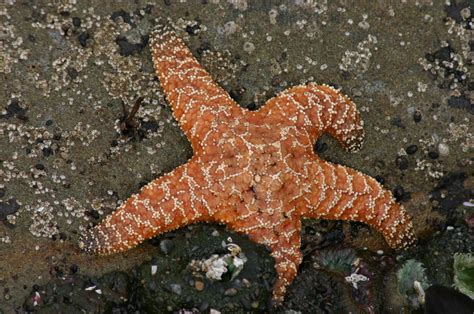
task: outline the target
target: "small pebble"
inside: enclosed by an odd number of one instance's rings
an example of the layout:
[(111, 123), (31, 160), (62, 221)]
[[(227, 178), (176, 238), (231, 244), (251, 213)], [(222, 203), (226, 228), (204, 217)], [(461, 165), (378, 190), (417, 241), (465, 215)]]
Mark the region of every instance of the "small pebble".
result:
[(447, 229), (449, 231), (455, 230), (454, 229), (454, 227), (452, 226), (447, 226), (446, 230)]
[(181, 285), (177, 284), (171, 284), (170, 287), (171, 291), (176, 294), (179, 295), (183, 294), (182, 293), (182, 289)]
[(233, 288), (228, 288), (230, 289), (227, 289), (224, 293), (225, 296), (235, 296), (237, 293), (238, 292), (237, 289)]
[(172, 241), (168, 239), (165, 239), (161, 241), (159, 245), (161, 251), (166, 255), (167, 255), (173, 250), (174, 246), (173, 242)]
[(202, 312), (206, 311), (209, 307), (209, 303), (207, 301), (203, 301), (199, 306), (199, 310)]
[(399, 156), (395, 159), (395, 163), (397, 167), (401, 170), (405, 170), (408, 169), (409, 164), (408, 159), (404, 156)]
[(416, 153), (418, 149), (417, 145), (411, 145), (409, 146), (405, 149), (407, 154), (410, 155), (412, 155)]
[(80, 27), (81, 25), (81, 19), (78, 17), (73, 17), (72, 20), (73, 25), (76, 27)]
[(272, 78), (271, 85), (275, 87), (276, 86), (280, 85), (282, 81), (281, 77), (278, 75), (276, 75)]
[(70, 270), (72, 274), (74, 274), (78, 272), (79, 268), (79, 266), (75, 264), (73, 264), (72, 266), (71, 264)]
[(251, 111), (255, 111), (257, 108), (256, 104), (253, 102), (249, 104), (246, 106), (247, 109)]
[(242, 280), (243, 285), (247, 288), (250, 288), (251, 284), (249, 280), (245, 278), (243, 279)]
[(20, 207), (21, 206), (17, 203), (16, 199), (11, 199), (7, 202), (0, 202), (0, 221), (5, 220), (7, 216), (15, 213)]
[(316, 142), (314, 149), (317, 153), (321, 153), (325, 152), (328, 148), (328, 145), (324, 142), (318, 139)]
[(434, 151), (430, 151), (428, 154), (428, 157), (431, 159), (437, 159), (439, 157), (439, 153)]
[(78, 37), (77, 36), (79, 42), (82, 47), (86, 47), (87, 45), (87, 41), (90, 37), (89, 33), (85, 32), (83, 32), (79, 34)]
[(415, 110), (413, 117), (415, 123), (417, 123), (421, 121), (422, 120), (422, 116), (420, 111), (419, 110)]
[(89, 214), (93, 219), (98, 219), (100, 218), (100, 214), (95, 210), (91, 210), (90, 209)]
[(402, 200), (405, 194), (404, 188), (402, 186), (398, 185), (394, 188), (393, 193), (393, 194), (396, 200), (398, 201)]
[(381, 184), (384, 184), (385, 181), (383, 177), (379, 175), (377, 175), (373, 178), (377, 179), (375, 180)]
[(68, 75), (71, 79), (72, 80), (76, 79), (79, 73), (78, 72), (74, 67), (68, 67), (66, 70)]
[(52, 149), (48, 147), (44, 147), (42, 150), (43, 155), (44, 157), (48, 157), (53, 154), (53, 150)]

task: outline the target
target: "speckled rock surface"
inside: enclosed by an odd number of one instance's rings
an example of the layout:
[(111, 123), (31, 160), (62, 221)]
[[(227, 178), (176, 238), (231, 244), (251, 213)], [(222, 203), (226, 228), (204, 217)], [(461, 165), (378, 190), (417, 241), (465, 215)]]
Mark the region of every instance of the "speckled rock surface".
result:
[[(397, 294), (394, 273), (405, 259), (414, 258), (424, 263), (430, 282), (452, 285), (452, 254), (474, 250), (472, 226), (474, 190), (472, 72), (471, 14), (465, 1), (453, 1), (449, 7), (440, 1), (408, 1), (401, 3), (364, 1), (353, 7), (344, 1), (292, 1), (272, 2), (211, 0), (207, 1), (108, 2), (88, 1), (35, 2), (10, 0), (0, 7), (0, 295), (0, 312), (27, 311), (32, 295), (54, 285), (70, 288), (69, 298), (78, 300), (88, 294), (68, 285), (72, 275), (88, 284), (90, 279), (105, 283), (122, 278), (136, 282), (140, 268), (159, 256), (161, 262), (173, 271), (174, 257), (189, 256), (189, 246), (174, 247), (167, 256), (150, 242), (125, 253), (101, 258), (82, 255), (77, 246), (78, 236), (145, 183), (185, 162), (192, 156), (191, 147), (173, 119), (154, 74), (148, 46), (148, 35), (156, 24), (170, 23), (185, 40), (198, 60), (241, 106), (254, 110), (285, 87), (312, 81), (339, 86), (358, 106), (365, 122), (366, 140), (360, 152), (348, 155), (328, 136), (315, 143), (315, 150), (325, 159), (353, 167), (375, 177), (391, 190), (412, 216), (419, 241), (418, 246), (403, 253), (390, 251), (379, 235), (362, 225), (322, 221), (306, 221), (302, 243), (304, 257), (299, 274), (282, 309), (309, 312), (336, 312), (346, 306), (366, 308), (368, 302), (376, 309), (397, 311), (406, 305), (401, 298), (387, 298)], [(377, 293), (356, 289), (340, 273), (316, 269), (313, 262), (315, 251), (352, 246), (370, 271), (366, 276)], [(181, 295), (169, 310), (200, 308), (195, 293), (185, 278), (171, 271), (168, 278), (180, 278)], [(213, 246), (212, 237), (204, 226), (190, 232), (187, 228), (165, 237), (173, 241), (191, 234), (200, 239), (197, 250), (205, 252)], [(237, 308), (244, 312), (266, 305), (261, 289), (250, 286), (253, 294)], [(228, 298), (209, 299), (208, 308), (225, 310), (232, 297), (240, 298), (242, 290), (227, 292)], [(133, 128), (124, 127), (124, 119), (138, 97), (144, 98)], [(256, 260), (265, 261), (270, 257), (264, 250), (235, 238), (246, 254), (257, 252)], [(179, 295), (177, 285), (161, 294)], [(99, 311), (105, 309), (88, 302), (88, 309)], [(351, 302), (342, 302), (340, 295), (348, 296)], [(43, 302), (35, 308), (52, 306)], [(135, 293), (132, 283), (126, 290)], [(243, 272), (235, 280), (243, 280)], [(106, 301), (120, 303), (112, 298)]]

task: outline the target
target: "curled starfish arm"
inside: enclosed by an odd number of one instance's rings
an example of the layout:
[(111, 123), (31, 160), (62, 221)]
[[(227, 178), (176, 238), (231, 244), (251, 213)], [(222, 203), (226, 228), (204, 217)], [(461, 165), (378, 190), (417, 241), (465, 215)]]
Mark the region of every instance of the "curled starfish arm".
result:
[(200, 142), (212, 128), (212, 124), (243, 113), (242, 109), (231, 98), (226, 91), (216, 84), (206, 70), (202, 68), (182, 40), (172, 32), (167, 31), (163, 32), (156, 32), (152, 37), (151, 42), (152, 56), (156, 72), (160, 80), (161, 85), (173, 110), (173, 115), (180, 124), (183, 130), (195, 148), (199, 147)]
[(412, 223), (407, 213), (403, 207), (395, 202), (390, 191), (386, 190), (373, 178), (347, 167), (321, 161), (315, 165), (319, 174), (305, 198), (307, 211), (302, 217), (312, 218), (359, 221), (367, 224), (382, 234), (390, 247), (397, 249), (404, 248), (414, 243), (415, 239)]
[(272, 115), (280, 114), (283, 118), (296, 123), (297, 127), (305, 128), (309, 134), (313, 142), (323, 133), (328, 133), (340, 142), (342, 146), (349, 151), (357, 151), (360, 147), (364, 138), (363, 122), (355, 105), (349, 98), (330, 86), (326, 85), (319, 85), (312, 83), (294, 87), (286, 90), (268, 101), (266, 106), (261, 109), (263, 114)]
[(273, 298), (277, 303), (281, 303), (284, 299), (285, 294), (288, 287), (297, 275), (298, 268), (301, 263), (303, 255), (300, 250), (301, 243), (300, 242), (300, 231), (301, 227), (299, 223), (298, 229), (293, 229), (280, 237), (276, 243), (270, 246), (272, 252), (271, 255), (275, 260), (275, 268), (277, 272), (277, 278), (273, 288)]
[(106, 217), (100, 224), (87, 231), (80, 240), (80, 247), (87, 252), (104, 255), (127, 250), (156, 235), (176, 229), (184, 225), (208, 220), (210, 216), (210, 206), (215, 206), (216, 199), (205, 189), (206, 185), (205, 178), (200, 170), (198, 163), (192, 161), (179, 167), (171, 173), (166, 174), (143, 187), (139, 193), (133, 195), (114, 212)]
[(262, 211), (266, 212), (263, 219), (257, 212), (251, 213), (244, 219), (238, 218), (227, 224), (230, 229), (240, 233), (247, 234), (252, 241), (266, 246), (271, 251), (271, 255), (275, 261), (275, 268), (278, 275), (273, 287), (273, 300), (280, 304), (283, 301), (286, 290), (289, 285), (297, 275), (298, 268), (302, 260), (302, 254), (300, 250), (301, 222), (294, 209), (287, 211), (283, 208)]

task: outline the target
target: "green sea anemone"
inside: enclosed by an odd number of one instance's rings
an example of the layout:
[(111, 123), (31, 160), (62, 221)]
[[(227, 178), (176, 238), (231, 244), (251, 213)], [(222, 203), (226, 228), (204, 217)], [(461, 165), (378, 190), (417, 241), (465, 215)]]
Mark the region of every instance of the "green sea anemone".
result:
[(454, 265), (453, 263), (454, 271), (454, 286), (461, 292), (467, 295), (474, 300), (474, 255), (469, 253), (461, 254), (463, 253), (456, 253), (454, 256)]
[(420, 301), (418, 297), (417, 291), (415, 289), (415, 282), (424, 289), (427, 289), (429, 286), (425, 271), (423, 264), (413, 259), (410, 259), (405, 262), (401, 268), (397, 272), (398, 287), (399, 293), (403, 296), (408, 300), (410, 305), (414, 308), (418, 308), (420, 305)]
[(350, 249), (345, 249), (335, 250), (331, 250), (321, 251), (316, 254), (314, 258), (314, 266), (317, 268), (323, 268), (329, 271), (331, 271), (344, 274), (345, 275), (351, 274), (353, 271), (353, 266), (357, 259), (357, 257), (354, 250)]

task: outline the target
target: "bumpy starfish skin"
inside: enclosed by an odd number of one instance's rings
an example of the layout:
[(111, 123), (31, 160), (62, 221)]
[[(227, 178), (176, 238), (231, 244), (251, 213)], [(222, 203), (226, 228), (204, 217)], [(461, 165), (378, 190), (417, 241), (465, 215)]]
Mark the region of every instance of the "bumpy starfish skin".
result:
[(277, 302), (283, 300), (286, 288), (295, 277), (302, 258), (300, 249), (301, 218), (335, 219), (364, 222), (380, 232), (392, 248), (403, 248), (413, 243), (415, 239), (411, 221), (403, 207), (395, 202), (390, 192), (382, 188), (376, 180), (355, 170), (321, 160), (313, 151), (313, 144), (322, 133), (329, 133), (347, 149), (353, 151), (359, 148), (363, 139), (363, 124), (354, 103), (330, 86), (311, 84), (291, 88), (271, 99), (260, 110), (251, 112), (239, 107), (199, 64), (182, 41), (172, 33), (164, 32), (154, 36), (151, 43), (153, 60), (163, 89), (173, 109), (174, 116), (191, 142), (195, 154), (190, 161), (150, 183), (82, 237), (80, 244), (85, 251), (101, 254), (109, 254), (130, 249), (148, 238), (195, 222), (215, 222), (225, 224), (228, 228), (247, 235), (255, 242), (266, 245), (274, 258), (278, 277), (272, 294)]

